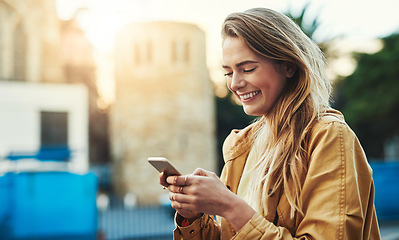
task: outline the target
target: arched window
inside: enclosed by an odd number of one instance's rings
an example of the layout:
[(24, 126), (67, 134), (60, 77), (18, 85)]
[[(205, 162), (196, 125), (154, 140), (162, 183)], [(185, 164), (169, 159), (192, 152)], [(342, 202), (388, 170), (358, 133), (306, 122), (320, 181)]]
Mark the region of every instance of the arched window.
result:
[(185, 63), (189, 63), (190, 61), (190, 44), (187, 40), (187, 42), (185, 42), (184, 49), (184, 59)]
[(178, 55), (177, 52), (177, 43), (176, 41), (172, 41), (171, 44), (171, 59), (172, 63), (176, 63), (178, 58), (177, 55)]
[(26, 80), (26, 43), (27, 45), (26, 36), (23, 27), (21, 23), (19, 23), (16, 27), (14, 33), (14, 80), (18, 81), (22, 81)]
[(134, 62), (137, 64), (139, 64), (141, 59), (140, 56), (140, 47), (138, 43), (135, 43), (134, 46)]
[(185, 64), (189, 63), (190, 59), (190, 43), (187, 41), (172, 41), (171, 46), (171, 61), (174, 63), (185, 63)]
[(152, 51), (153, 53), (152, 48), (152, 43), (149, 39), (147, 42), (147, 47), (146, 51), (147, 50), (146, 54), (147, 60), (146, 58), (147, 62), (151, 62), (152, 60), (152, 55), (153, 57)]

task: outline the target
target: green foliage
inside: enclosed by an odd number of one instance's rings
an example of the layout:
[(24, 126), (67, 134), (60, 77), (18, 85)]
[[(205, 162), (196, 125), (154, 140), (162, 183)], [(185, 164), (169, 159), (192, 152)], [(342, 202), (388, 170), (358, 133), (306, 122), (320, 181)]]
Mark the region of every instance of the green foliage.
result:
[(356, 54), (355, 56), (358, 62), (358, 66), (352, 75), (342, 80), (336, 85), (336, 89), (339, 93), (336, 106), (342, 111), (345, 116), (347, 121), (358, 135), (370, 158), (383, 158), (383, 145), (385, 140), (399, 133), (399, 70), (398, 66), (399, 60), (399, 33), (382, 39), (384, 46), (382, 50), (374, 54)]
[(311, 4), (310, 3), (306, 4), (298, 16), (293, 16), (292, 13), (286, 13), (285, 15), (291, 18), (302, 30), (309, 38), (313, 39), (314, 34), (318, 28), (320, 24), (319, 20), (317, 16), (312, 20), (310, 24), (306, 24), (304, 21), (305, 16), (309, 8), (309, 4)]

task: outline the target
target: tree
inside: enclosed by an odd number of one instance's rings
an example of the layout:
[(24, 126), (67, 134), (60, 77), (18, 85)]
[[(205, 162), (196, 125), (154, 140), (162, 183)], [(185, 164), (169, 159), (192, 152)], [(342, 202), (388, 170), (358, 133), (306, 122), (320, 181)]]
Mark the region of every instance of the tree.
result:
[(354, 129), (363, 145), (369, 158), (384, 158), (384, 141), (393, 137), (399, 134), (399, 69), (397, 65), (399, 61), (399, 34), (395, 34), (382, 39), (384, 47), (378, 52), (374, 54), (369, 54), (359, 53), (355, 54), (358, 64), (353, 74), (339, 81), (336, 86), (337, 96), (335, 107), (342, 111), (349, 125)]
[(292, 13), (291, 12), (284, 14), (287, 16), (291, 18), (302, 30), (309, 38), (313, 39), (315, 38), (313, 38), (316, 31), (320, 25), (320, 22), (317, 16), (314, 17), (310, 24), (306, 24), (304, 21), (305, 16), (307, 13), (309, 9), (310, 3), (307, 3), (303, 8), (299, 15), (297, 16), (292, 15)]

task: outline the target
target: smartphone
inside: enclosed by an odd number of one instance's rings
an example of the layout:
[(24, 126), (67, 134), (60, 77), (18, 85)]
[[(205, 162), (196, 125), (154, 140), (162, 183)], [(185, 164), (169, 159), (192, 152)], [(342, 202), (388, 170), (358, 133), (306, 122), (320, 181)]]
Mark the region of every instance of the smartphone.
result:
[(164, 173), (168, 176), (179, 175), (177, 176), (181, 175), (180, 173), (172, 164), (167, 158), (163, 157), (149, 157), (148, 160), (149, 163), (161, 173), (162, 172), (166, 172)]

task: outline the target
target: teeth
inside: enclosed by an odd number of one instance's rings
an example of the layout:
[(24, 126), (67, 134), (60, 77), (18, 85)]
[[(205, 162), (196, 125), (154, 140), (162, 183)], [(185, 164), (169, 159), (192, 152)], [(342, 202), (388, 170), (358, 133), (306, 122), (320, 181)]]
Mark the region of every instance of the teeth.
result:
[(257, 92), (253, 92), (243, 95), (240, 96), (241, 99), (244, 100), (251, 98), (259, 94), (261, 92), (259, 91), (255, 91)]

